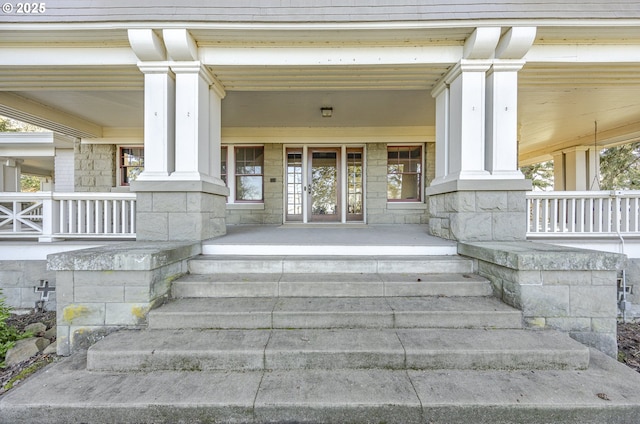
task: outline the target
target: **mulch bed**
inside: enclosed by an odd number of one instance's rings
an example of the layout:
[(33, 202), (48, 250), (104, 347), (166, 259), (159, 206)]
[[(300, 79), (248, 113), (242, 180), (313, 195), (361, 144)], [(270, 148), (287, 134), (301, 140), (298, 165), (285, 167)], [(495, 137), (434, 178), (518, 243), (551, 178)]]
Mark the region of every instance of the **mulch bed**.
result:
[(619, 361), (640, 372), (640, 323), (618, 323), (618, 347), (619, 351), (618, 356)]

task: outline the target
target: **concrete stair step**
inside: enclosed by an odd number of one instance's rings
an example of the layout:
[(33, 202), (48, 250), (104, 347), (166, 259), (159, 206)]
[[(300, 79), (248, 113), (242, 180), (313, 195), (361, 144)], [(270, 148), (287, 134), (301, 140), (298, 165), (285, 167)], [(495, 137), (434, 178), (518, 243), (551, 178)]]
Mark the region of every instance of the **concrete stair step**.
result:
[(122, 373), (87, 371), (83, 357), (77, 354), (53, 364), (36, 378), (28, 379), (0, 399), (0, 421), (14, 424), (88, 422), (95, 424), (128, 423), (152, 424), (171, 423), (239, 422), (255, 424), (281, 422), (320, 423), (370, 422), (403, 423), (465, 423), (484, 424), (507, 423), (537, 424), (542, 422), (564, 424), (601, 423), (616, 424), (637, 422), (640, 412), (640, 375), (597, 351), (592, 351), (588, 370), (539, 370), (534, 372), (518, 370), (348, 370), (306, 370), (194, 372), (159, 371), (151, 373)]
[(316, 298), (310, 297), (248, 298), (196, 298), (178, 299), (149, 312), (148, 323), (150, 329), (176, 329), (185, 328), (208, 329), (251, 329), (334, 328), (522, 328), (521, 312), (492, 297), (374, 297)]
[(303, 296), (308, 297), (319, 296), (323, 297), (386, 296), (487, 296), (493, 294), (490, 284), (486, 279), (470, 273), (408, 273), (307, 273), (232, 273), (188, 274), (172, 283), (172, 298), (203, 297), (292, 297)]
[(225, 370), (334, 369), (523, 369), (529, 370), (552, 369), (586, 369), (589, 362), (589, 349), (563, 333), (548, 331), (453, 329), (341, 329), (337, 330), (308, 329), (304, 330), (168, 330), (122, 331), (111, 335), (88, 348), (87, 369), (119, 372), (168, 370), (201, 371)]
[(202, 255), (189, 261), (188, 268), (190, 273), (195, 274), (274, 273), (296, 273), (300, 274), (313, 273), (354, 273), (375, 274), (412, 272), (417, 273), (470, 273), (474, 272), (472, 260), (453, 255), (445, 256), (412, 256), (408, 257), (382, 256), (243, 256), (230, 255), (216, 256)]

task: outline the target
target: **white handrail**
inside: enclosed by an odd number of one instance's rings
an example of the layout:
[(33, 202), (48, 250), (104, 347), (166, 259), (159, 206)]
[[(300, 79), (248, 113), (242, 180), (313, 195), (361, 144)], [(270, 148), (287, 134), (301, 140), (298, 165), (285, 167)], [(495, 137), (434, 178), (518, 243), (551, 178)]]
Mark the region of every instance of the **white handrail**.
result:
[(531, 238), (550, 237), (578, 237), (601, 236), (640, 236), (640, 191), (572, 191), (530, 192), (526, 194), (528, 215), (527, 226), (527, 237)]
[(135, 239), (136, 193), (56, 193), (48, 192), (26, 193), (13, 193), (1, 192), (0, 197), (0, 238), (37, 238), (41, 241), (51, 241), (55, 239), (88, 238), (116, 238)]

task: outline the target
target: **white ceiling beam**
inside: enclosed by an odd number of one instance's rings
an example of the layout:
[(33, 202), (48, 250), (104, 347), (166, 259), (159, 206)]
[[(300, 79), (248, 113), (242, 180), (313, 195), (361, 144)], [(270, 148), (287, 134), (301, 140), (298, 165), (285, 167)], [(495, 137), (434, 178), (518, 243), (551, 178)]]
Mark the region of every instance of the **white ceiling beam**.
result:
[(109, 48), (111, 47), (56, 47), (51, 45), (42, 47), (0, 47), (0, 66), (102, 66), (125, 65), (136, 65), (138, 60), (131, 48), (125, 47)]
[(615, 45), (607, 44), (597, 44), (583, 45), (573, 44), (551, 45), (540, 44), (542, 45), (533, 45), (529, 51), (525, 56), (526, 63), (614, 63), (618, 64), (623, 63), (640, 63), (640, 45), (636, 44)]
[(216, 47), (200, 47), (200, 60), (208, 66), (338, 66), (375, 65), (404, 65), (427, 64), (453, 64), (458, 62), (462, 56), (462, 46), (424, 46), (422, 47), (361, 47), (293, 48), (287, 47), (283, 48), (263, 47), (250, 48), (234, 47), (230, 48)]
[(85, 137), (89, 138), (96, 137), (102, 137), (103, 130), (101, 126), (79, 117), (61, 111), (42, 104), (8, 92), (0, 92), (0, 115), (38, 126), (53, 131), (79, 138)]

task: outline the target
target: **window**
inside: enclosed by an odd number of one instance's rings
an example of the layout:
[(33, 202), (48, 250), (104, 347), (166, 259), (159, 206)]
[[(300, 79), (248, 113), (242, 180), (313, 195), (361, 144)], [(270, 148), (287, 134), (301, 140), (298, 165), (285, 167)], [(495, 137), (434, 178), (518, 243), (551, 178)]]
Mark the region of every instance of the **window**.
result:
[(227, 170), (227, 154), (228, 150), (226, 146), (222, 146), (224, 147), (221, 147), (221, 178), (223, 182), (227, 185), (228, 185), (227, 178), (228, 171)]
[(387, 170), (387, 199), (390, 201), (421, 201), (422, 161), (422, 146), (389, 146), (387, 149), (388, 153)]
[(131, 181), (134, 181), (144, 169), (144, 147), (121, 147), (120, 150), (119, 160), (120, 174), (120, 185), (125, 186), (129, 186)]
[(252, 202), (263, 201), (263, 168), (264, 160), (263, 147), (235, 147), (235, 201), (241, 201)]

